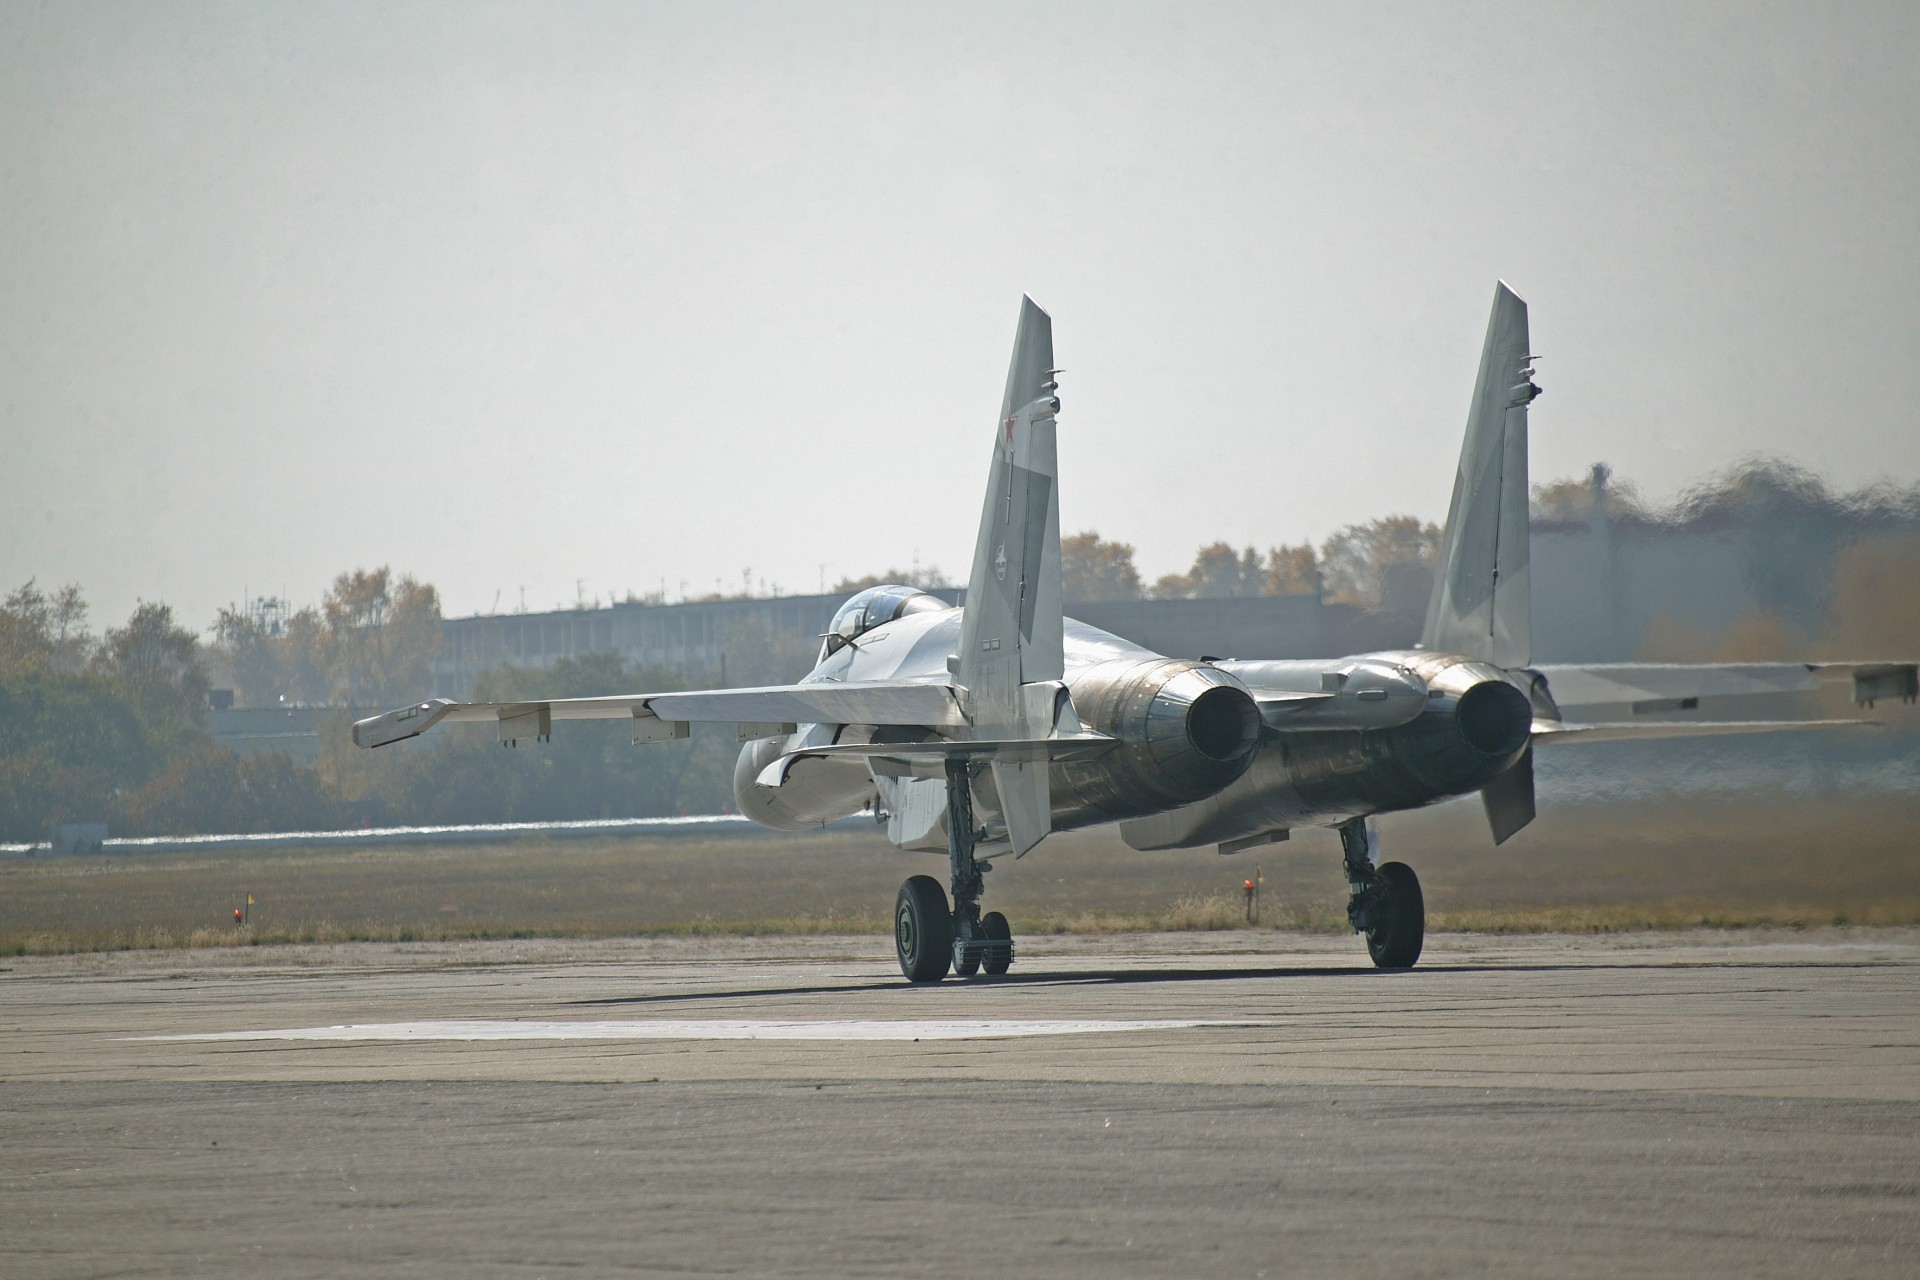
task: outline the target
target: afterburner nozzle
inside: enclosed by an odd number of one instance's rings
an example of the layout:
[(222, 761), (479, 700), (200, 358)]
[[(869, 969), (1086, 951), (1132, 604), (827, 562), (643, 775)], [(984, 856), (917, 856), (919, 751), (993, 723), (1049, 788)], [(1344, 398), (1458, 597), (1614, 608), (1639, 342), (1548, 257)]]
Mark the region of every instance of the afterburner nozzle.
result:
[(1473, 749), (1489, 757), (1506, 757), (1517, 751), (1526, 743), (1532, 724), (1532, 706), (1525, 694), (1505, 680), (1486, 680), (1469, 687), (1460, 696), (1454, 708), (1455, 722), (1461, 737)]

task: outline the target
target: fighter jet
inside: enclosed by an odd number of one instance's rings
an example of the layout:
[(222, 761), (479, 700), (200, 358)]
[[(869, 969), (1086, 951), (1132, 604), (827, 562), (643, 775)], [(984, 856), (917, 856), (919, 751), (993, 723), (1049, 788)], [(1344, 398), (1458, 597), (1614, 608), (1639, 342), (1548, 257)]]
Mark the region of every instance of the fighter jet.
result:
[(1330, 827), (1339, 834), (1350, 922), (1379, 968), (1411, 968), (1421, 954), (1426, 919), (1419, 879), (1405, 862), (1378, 862), (1370, 818), (1479, 791), (1497, 844), (1535, 817), (1533, 750), (1567, 742), (1803, 728), (1864, 721), (1568, 721), (1566, 707), (1633, 702), (1643, 708), (1688, 707), (1724, 694), (1809, 688), (1822, 679), (1853, 679), (1857, 702), (1917, 696), (1913, 663), (1554, 667), (1531, 665), (1527, 437), (1528, 410), (1536, 396), (1526, 303), (1503, 283), (1497, 287), (1420, 647), (1324, 660), (1199, 660), (1166, 656), (1063, 615), (1059, 521), (1058, 394), (1049, 314), (1024, 298), (993, 444), (985, 500), (963, 608), (906, 585), (875, 586), (850, 597), (836, 613), (811, 673), (795, 685), (507, 703), (422, 702), (356, 723), (354, 741), (369, 749), (416, 736), (441, 722), (489, 721), (504, 743), (547, 738), (556, 719), (629, 719), (636, 745), (687, 738), (692, 722), (733, 723), (743, 742), (733, 780), (739, 810), (762, 825), (795, 832), (871, 811), (898, 847), (947, 854), (946, 883), (924, 873), (907, 878), (895, 899), (895, 947), (902, 974), (915, 984), (1010, 969), (1015, 947), (1005, 915), (981, 910), (986, 874), (1000, 859), (1024, 857), (1051, 833), (1116, 822), (1126, 843), (1142, 851), (1213, 845), (1228, 853), (1287, 838), (1293, 828)]

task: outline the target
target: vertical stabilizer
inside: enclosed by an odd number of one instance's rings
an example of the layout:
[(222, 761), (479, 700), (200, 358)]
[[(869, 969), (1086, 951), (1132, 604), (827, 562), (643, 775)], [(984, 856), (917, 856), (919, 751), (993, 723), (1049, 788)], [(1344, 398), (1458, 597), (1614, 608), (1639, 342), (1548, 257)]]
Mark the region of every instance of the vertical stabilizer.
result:
[(1064, 666), (1056, 433), (1050, 318), (1029, 297), (1023, 299), (1014, 352), (995, 440), (981, 525), (966, 598), (958, 679), (970, 691), (976, 736), (1044, 736), (1052, 724), (1040, 725), (1032, 735), (1020, 734), (1025, 708), (1018, 687), (1024, 683), (1061, 679)]
[[(981, 525), (966, 598), (956, 680), (967, 689), (975, 738), (1043, 738), (1053, 730), (1053, 699), (1025, 697), (1021, 686), (1061, 679), (1064, 671), (1062, 599), (1054, 381), (1050, 317), (1029, 298), (1023, 298), (1012, 360), (995, 438)], [(1022, 852), (1046, 834), (1049, 808), (1046, 765), (996, 765), (993, 770), (1015, 851)]]
[(1525, 667), (1531, 660), (1531, 602), (1529, 570), (1527, 407), (1541, 392), (1531, 379), (1527, 304), (1502, 281), (1498, 286), (1471, 406), (1421, 647), (1482, 659), (1506, 668)]

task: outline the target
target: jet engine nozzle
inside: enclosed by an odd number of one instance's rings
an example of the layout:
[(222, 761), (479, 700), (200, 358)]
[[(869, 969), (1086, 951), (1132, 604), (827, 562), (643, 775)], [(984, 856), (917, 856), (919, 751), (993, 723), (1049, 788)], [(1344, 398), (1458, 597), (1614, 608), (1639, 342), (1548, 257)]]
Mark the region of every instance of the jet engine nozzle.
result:
[(1487, 756), (1504, 759), (1518, 751), (1528, 740), (1532, 722), (1532, 706), (1526, 695), (1506, 680), (1493, 679), (1474, 684), (1461, 693), (1454, 707), (1454, 718), (1460, 737), (1473, 749)]
[(1260, 739), (1262, 724), (1257, 705), (1238, 677), (1197, 661), (1168, 659), (1131, 660), (1121, 658), (1076, 672), (1070, 683), (1075, 708), (1085, 725), (1118, 740), (1118, 747), (1092, 760), (1061, 765), (1065, 786), (1056, 785), (1056, 799), (1065, 794), (1115, 816), (1157, 812), (1205, 798), (1229, 784), (1247, 769)]
[(1429, 690), (1424, 712), (1401, 726), (1383, 731), (1376, 749), (1392, 762), (1371, 783), (1387, 805), (1405, 808), (1408, 797), (1458, 794), (1478, 789), (1498, 775), (1528, 746), (1533, 718), (1533, 705), (1527, 694), (1502, 670), (1490, 664), (1443, 655), (1412, 655)]
[(1181, 718), (1182, 745), (1210, 761), (1227, 764), (1243, 759), (1257, 743), (1261, 725), (1258, 707), (1244, 688), (1183, 678), (1164, 685), (1149, 706), (1148, 716), (1150, 727), (1169, 715)]

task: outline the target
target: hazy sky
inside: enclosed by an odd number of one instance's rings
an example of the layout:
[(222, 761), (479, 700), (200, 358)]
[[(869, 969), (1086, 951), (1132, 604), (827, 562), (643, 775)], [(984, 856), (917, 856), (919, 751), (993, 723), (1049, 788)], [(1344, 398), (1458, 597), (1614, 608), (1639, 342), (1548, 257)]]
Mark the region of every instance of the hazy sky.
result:
[(195, 626), (247, 590), (315, 601), (338, 570), (387, 563), (439, 585), (450, 613), (572, 604), (577, 594), (738, 588), (744, 570), (791, 593), (915, 558), (964, 574), (1021, 291), (1053, 313), (1062, 384), (1063, 523), (1133, 542), (1149, 576), (1183, 567), (1202, 541), (1295, 542), (1389, 511), (1442, 518), (1494, 283), (1503, 276), (1530, 302), (1544, 397), (1533, 412), (1534, 479), (1576, 474), (1602, 458), (1658, 499), (1754, 451), (1789, 456), (1847, 486), (1920, 473), (1920, 5), (1013, 5), (231, 4), (0, 3), (0, 584), (81, 582), (105, 625), (143, 598), (169, 601)]

